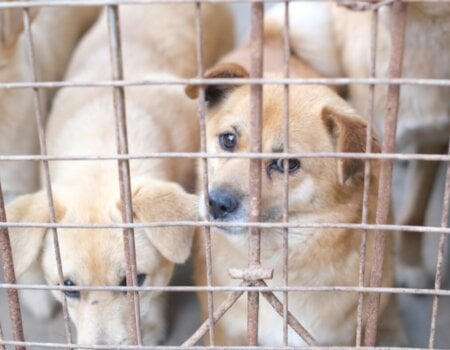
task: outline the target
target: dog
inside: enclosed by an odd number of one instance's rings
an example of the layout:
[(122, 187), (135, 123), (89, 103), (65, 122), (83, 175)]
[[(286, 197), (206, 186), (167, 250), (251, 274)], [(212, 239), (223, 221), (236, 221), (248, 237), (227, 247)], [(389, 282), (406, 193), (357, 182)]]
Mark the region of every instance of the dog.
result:
[[(364, 161), (360, 159), (305, 158), (289, 160), (285, 166), (281, 159), (262, 159), (260, 218), (262, 222), (281, 222), (283, 214), (284, 167), (288, 166), (289, 180), (289, 222), (307, 224), (330, 223), (361, 223)], [(289, 152), (365, 152), (368, 123), (329, 87), (309, 85), (291, 85), (289, 89)], [(361, 231), (345, 229), (301, 228), (289, 228), (289, 286), (357, 286)], [(321, 345), (354, 345), (356, 328), (357, 294), (344, 293), (301, 292), (289, 294), (289, 310)], [(250, 152), (250, 87), (243, 85), (206, 85), (207, 117), (206, 133), (208, 151), (214, 154)], [(208, 162), (209, 194), (209, 212), (205, 212), (205, 207), (200, 200), (200, 215), (216, 223), (236, 223), (249, 221), (249, 159), (211, 158)], [(217, 286), (239, 285), (228, 274), (228, 268), (247, 267), (247, 229), (237, 226), (211, 227), (212, 285)], [(279, 85), (264, 85), (263, 90), (262, 115), (262, 152), (283, 152), (283, 115), (284, 87)], [(241, 298), (215, 325), (215, 345), (245, 346), (247, 317), (246, 298)], [(273, 278), (266, 281), (269, 286), (283, 286), (283, 266), (282, 229), (262, 228), (261, 233), (261, 266), (274, 270)], [(265, 78), (282, 77), (283, 57), (282, 27), (267, 17), (264, 35), (264, 74)], [(222, 59), (220, 63), (206, 72), (205, 78), (247, 78), (251, 48), (249, 42)], [(281, 346), (283, 342), (282, 319), (265, 300), (260, 300), (258, 344), (264, 346)], [(380, 307), (382, 320), (379, 331), (384, 334), (379, 338), (387, 342), (399, 334), (393, 296), (383, 294)], [(206, 285), (204, 238), (199, 234), (195, 254), (196, 284)], [(369, 222), (374, 222), (379, 171), (379, 163), (373, 160), (369, 201)], [(389, 235), (383, 272), (383, 286), (393, 286), (393, 269), (392, 239)], [(291, 54), (290, 63), (292, 77), (318, 77), (317, 73)], [(372, 263), (373, 235), (367, 235), (366, 286)], [(302, 346), (306, 344), (299, 335), (289, 330), (289, 346)], [(199, 293), (203, 316), (208, 317), (206, 293)], [(214, 305), (220, 305), (227, 297), (227, 293), (214, 293)], [(196, 99), (199, 88), (193, 85), (186, 88), (187, 95)], [(372, 139), (372, 151), (379, 151), (378, 142)]]
[[(44, 81), (57, 81), (62, 79), (69, 62), (70, 56), (76, 44), (84, 32), (93, 24), (99, 13), (98, 7), (72, 8), (51, 7), (49, 8), (30, 8), (29, 12), (30, 16), (36, 62), (36, 73), (39, 80)], [(22, 89), (10, 90), (0, 89), (0, 155), (30, 155), (39, 153), (38, 133), (34, 107), (33, 91), (29, 89)], [(22, 9), (2, 9), (0, 13), (0, 82), (20, 82), (33, 81), (31, 63), (28, 56), (28, 39), (24, 29)], [(7, 203), (19, 195), (38, 190), (39, 184), (39, 167), (37, 162), (2, 161), (0, 167), (0, 176), (4, 197)], [(27, 310), (35, 317), (39, 319), (48, 319), (54, 312), (54, 304), (46, 292), (24, 290), (19, 293)], [(54, 91), (46, 88), (39, 91), (43, 117), (47, 114)], [(43, 282), (43, 278), (38, 270), (31, 269), (21, 277), (20, 282), (27, 284)]]
[[(125, 79), (173, 79), (177, 77), (193, 77), (196, 73), (195, 4), (189, 4), (119, 6)], [(180, 85), (138, 86), (125, 88), (129, 152), (133, 154), (146, 154), (154, 152), (195, 152), (198, 148), (197, 104), (186, 97)], [(92, 87), (84, 89), (63, 88), (56, 95), (46, 131), (49, 154), (54, 156), (87, 155), (116, 155), (115, 123), (112, 88)], [(61, 223), (96, 224), (121, 223), (121, 211), (117, 160), (95, 161), (52, 161), (50, 168), (55, 206), (56, 222)], [(196, 196), (185, 191), (194, 181), (195, 163), (191, 159), (135, 159), (130, 161), (131, 190), (134, 220), (138, 222), (196, 220), (198, 213)], [(125, 266), (122, 229), (76, 229), (60, 228), (58, 232), (65, 286), (125, 286)], [(126, 293), (90, 291), (65, 291), (70, 317), (77, 329), (77, 343), (82, 345), (101, 344), (117, 345), (130, 343), (127, 323), (128, 307)], [(194, 227), (135, 228), (137, 279), (138, 286), (166, 286), (170, 281), (175, 263), (182, 263), (189, 257)], [(16, 272), (18, 277), (33, 266), (42, 270), (49, 285), (59, 285), (51, 230), (34, 228), (10, 228), (10, 235)], [(67, 81), (95, 81), (112, 79), (108, 39), (107, 14), (104, 10), (99, 20), (82, 40), (73, 57), (66, 76)], [(204, 65), (210, 65), (232, 46), (232, 18), (225, 4), (203, 5), (202, 12), (204, 27)], [(139, 292), (143, 343), (155, 345), (163, 341), (165, 332), (164, 303), (161, 292)], [(51, 218), (44, 189), (38, 192), (21, 196), (7, 206), (7, 219), (14, 222), (49, 222)], [(53, 290), (54, 296), (61, 302), (62, 293)]]
[[(296, 55), (326, 76), (368, 77), (370, 69), (370, 46), (371, 12), (355, 12), (332, 3), (305, 3), (291, 5), (290, 11), (292, 24), (290, 42)], [(405, 85), (401, 89), (397, 133), (397, 148), (402, 151), (424, 154), (436, 154), (447, 153), (450, 131), (450, 87)], [(415, 3), (407, 4), (405, 43), (402, 76), (406, 78), (423, 78), (450, 79), (450, 43), (448, 39), (450, 28), (450, 4), (444, 3)], [(410, 161), (406, 175), (402, 205), (396, 220), (400, 225), (416, 225), (423, 226), (439, 163), (426, 161)], [(399, 241), (398, 268), (397, 278), (400, 285), (426, 288), (429, 284), (435, 268), (428, 269), (422, 261), (422, 233), (401, 232)], [(388, 67), (390, 55), (390, 37), (391, 11), (389, 7), (382, 7), (379, 12), (377, 52), (377, 77), (388, 77)], [(351, 84), (348, 89), (350, 101), (361, 114), (368, 110), (368, 85)], [(375, 124), (381, 134), (387, 94), (387, 86), (377, 85), (375, 91)], [(271, 18), (281, 24), (284, 17), (283, 7), (279, 6), (272, 10)]]

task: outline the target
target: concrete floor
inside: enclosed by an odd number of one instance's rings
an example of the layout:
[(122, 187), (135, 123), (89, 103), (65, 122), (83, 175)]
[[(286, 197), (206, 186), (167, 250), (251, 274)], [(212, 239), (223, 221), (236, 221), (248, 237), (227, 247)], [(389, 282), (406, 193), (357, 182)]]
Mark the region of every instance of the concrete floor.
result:
[[(433, 297), (404, 295), (400, 299), (401, 316), (407, 330), (408, 346), (413, 347), (427, 347), (429, 334), (432, 301)], [(169, 296), (169, 312), (171, 324), (166, 345), (178, 345), (193, 333), (200, 323), (197, 300), (193, 293), (174, 293)], [(24, 310), (22, 310), (26, 340), (45, 342), (65, 342), (63, 320), (60, 312), (49, 321), (45, 322), (35, 320)], [(440, 298), (440, 306), (437, 321), (436, 348), (450, 349), (450, 297)], [(444, 167), (441, 167), (441, 172), (434, 192), (432, 205), (427, 218), (427, 225), (438, 226), (440, 222), (442, 199), (444, 184)], [(249, 5), (237, 4), (232, 6), (237, 18), (237, 37), (239, 42), (247, 31), (247, 25), (249, 18)], [(6, 339), (11, 339), (11, 335), (7, 307), (6, 293), (0, 289), (0, 323)], [(401, 196), (405, 164), (396, 164), (394, 180), (394, 201), (397, 208), (401, 205)], [(425, 252), (426, 262), (429, 269), (433, 270), (437, 248), (437, 236), (426, 237)], [(180, 268), (175, 279), (177, 285), (189, 283), (190, 269)], [(450, 279), (447, 272), (447, 280), (443, 288), (450, 289)], [(3, 278), (0, 274), (0, 283)], [(10, 350), (14, 347), (5, 347)], [(446, 271), (450, 271), (449, 265)]]

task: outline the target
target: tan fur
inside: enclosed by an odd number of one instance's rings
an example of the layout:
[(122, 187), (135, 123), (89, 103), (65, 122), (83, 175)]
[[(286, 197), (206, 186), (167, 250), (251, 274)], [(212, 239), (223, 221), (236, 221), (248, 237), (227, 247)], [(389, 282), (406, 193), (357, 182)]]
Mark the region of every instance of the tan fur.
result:
[[(70, 55), (80, 37), (90, 26), (98, 15), (99, 9), (95, 7), (55, 7), (51, 8), (30, 8), (31, 24), (36, 60), (37, 77), (41, 81), (56, 81), (62, 78), (69, 61)], [(32, 89), (22, 89), (10, 90), (0, 89), (0, 154), (7, 155), (26, 155), (39, 153), (37, 127), (34, 109), (33, 93)], [(27, 47), (27, 37), (23, 30), (23, 15), (21, 9), (5, 9), (0, 11), (0, 82), (28, 82), (32, 81), (31, 67), (28, 56)], [(2, 162), (0, 168), (0, 174), (3, 190), (7, 198), (37, 190), (39, 184), (38, 179), (38, 162)], [(53, 91), (48, 89), (40, 89), (44, 117), (45, 117)]]
[[(351, 11), (333, 4), (315, 4), (307, 5), (299, 4), (291, 5), (291, 35), (291, 40), (295, 53), (323, 74), (336, 76), (369, 77), (370, 64), (371, 12)], [(403, 85), (401, 89), (397, 135), (397, 148), (402, 151), (421, 153), (447, 153), (450, 131), (450, 87), (436, 86)], [(450, 42), (447, 37), (450, 30), (450, 3), (422, 3), (407, 4), (407, 13), (402, 77), (411, 78), (450, 79)], [(406, 175), (407, 179), (401, 208), (397, 216), (397, 223), (404, 225), (423, 225), (426, 211), (433, 187), (438, 163), (411, 161)], [(398, 282), (403, 285), (426, 288), (430, 278), (422, 265), (421, 248), (421, 240), (422, 234), (405, 232), (401, 236)], [(378, 28), (377, 58), (377, 77), (388, 78), (388, 68), (391, 51), (390, 31), (392, 19), (390, 6), (380, 9)], [(366, 114), (368, 109), (368, 85), (351, 84), (349, 88), (349, 98), (359, 113)], [(382, 132), (386, 105), (387, 85), (377, 85), (375, 92), (375, 121), (377, 129)], [(318, 29), (313, 23), (321, 18), (321, 25)], [(277, 23), (282, 23), (283, 17), (278, 12)], [(309, 13), (309, 19), (300, 14)]]
[[(363, 183), (361, 176), (363, 165), (362, 161), (319, 158), (300, 159), (301, 169), (289, 175), (289, 222), (305, 224), (314, 223), (361, 223)], [(289, 152), (364, 152), (367, 124), (349, 105), (327, 87), (291, 85), (289, 91)], [(317, 229), (293, 228), (289, 231), (289, 286), (358, 286), (359, 250), (362, 231), (342, 229)], [(357, 297), (356, 293), (337, 293), (302, 292), (289, 294), (289, 310), (322, 345), (351, 345), (355, 344)], [(238, 86), (227, 92), (219, 102), (209, 107), (207, 118), (207, 146), (210, 153), (222, 153), (218, 138), (221, 133), (236, 132), (238, 137), (235, 153), (250, 151), (250, 90), (248, 86)], [(247, 266), (247, 230), (237, 227), (224, 230), (212, 227), (212, 284), (220, 286), (238, 285), (239, 281), (230, 279), (228, 268), (242, 268)], [(249, 220), (249, 161), (245, 159), (213, 159), (208, 160), (209, 191), (226, 188), (240, 194), (240, 203), (235, 215), (225, 222), (244, 222)], [(283, 112), (284, 90), (282, 86), (266, 85), (263, 89), (262, 124), (262, 152), (281, 152), (283, 148)], [(261, 221), (278, 222), (282, 220), (284, 189), (282, 172), (269, 175), (267, 170), (271, 160), (262, 160), (262, 176)], [(246, 345), (247, 301), (244, 295), (216, 325), (216, 345)], [(266, 281), (269, 286), (283, 286), (283, 271), (282, 229), (261, 229), (261, 259), (263, 267), (274, 269), (274, 278)], [(259, 317), (259, 344), (265, 346), (279, 346), (283, 344), (282, 318), (261, 298)], [(206, 285), (205, 262), (203, 236), (199, 234), (195, 258), (197, 285)], [(378, 162), (372, 162), (368, 222), (374, 223), (379, 167)], [(392, 242), (389, 236), (383, 273), (383, 286), (393, 286)], [(381, 301), (381, 313), (385, 312), (388, 301), (393, 303), (391, 324), (386, 324), (382, 327), (395, 334), (398, 329), (397, 318), (394, 300), (383, 294)], [(367, 243), (366, 282), (367, 286), (372, 262), (373, 235), (369, 234)], [(290, 329), (289, 345), (300, 346), (306, 343)], [(199, 293), (205, 319), (208, 314), (206, 293)], [(228, 293), (214, 293), (214, 304), (218, 305), (226, 299)], [(218, 74), (221, 69), (229, 69), (230, 64), (222, 64), (211, 70)], [(274, 73), (265, 72), (267, 78), (282, 76), (279, 69)], [(294, 76), (309, 76), (313, 73), (308, 69), (302, 74), (298, 70)], [(372, 149), (378, 152), (379, 147), (374, 139)], [(240, 49), (230, 57), (241, 57)], [(203, 216), (207, 215), (200, 201), (200, 209)], [(234, 66), (233, 73), (241, 70)]]
[[(196, 73), (195, 4), (170, 5), (132, 6), (120, 6), (121, 33), (125, 74), (126, 79), (174, 78), (192, 76)], [(198, 147), (197, 105), (184, 95), (182, 86), (135, 86), (125, 89), (129, 153), (142, 155), (155, 152), (195, 152)], [(65, 87), (56, 96), (47, 129), (48, 152), (52, 155), (116, 155), (115, 117), (112, 88), (71, 89)], [(50, 167), (58, 223), (86, 224), (117, 223), (122, 222), (117, 161), (71, 161), (51, 162)], [(197, 216), (197, 197), (188, 193), (178, 184), (192, 188), (194, 165), (192, 160), (164, 159), (138, 159), (130, 161), (131, 186), (134, 221), (139, 222), (195, 220)], [(71, 280), (75, 285), (94, 286), (116, 286), (123, 284), (126, 270), (122, 229), (59, 229), (58, 234), (65, 280)], [(77, 329), (77, 343), (82, 344), (130, 344), (127, 316), (129, 309), (125, 293), (82, 291), (79, 298), (68, 296), (69, 314)], [(137, 263), (137, 273), (146, 275), (144, 285), (164, 286), (169, 283), (175, 263), (185, 262), (190, 253), (193, 227), (167, 227), (134, 229)], [(51, 231), (42, 229), (11, 229), (11, 237), (18, 276), (34, 266), (41, 267), (49, 285), (59, 284)], [(76, 51), (67, 74), (66, 80), (109, 80), (111, 75), (106, 16), (104, 11), (99, 21), (85, 37)], [(226, 5), (203, 5), (205, 44), (205, 62), (209, 64), (215, 61), (222, 52), (230, 48), (232, 35), (230, 14)], [(141, 315), (142, 336), (145, 344), (156, 344), (163, 340), (165, 328), (164, 305), (161, 293), (142, 291), (139, 295)], [(8, 220), (50, 222), (45, 193), (39, 192), (19, 198), (7, 207)], [(61, 300), (62, 293), (54, 292), (57, 299)]]

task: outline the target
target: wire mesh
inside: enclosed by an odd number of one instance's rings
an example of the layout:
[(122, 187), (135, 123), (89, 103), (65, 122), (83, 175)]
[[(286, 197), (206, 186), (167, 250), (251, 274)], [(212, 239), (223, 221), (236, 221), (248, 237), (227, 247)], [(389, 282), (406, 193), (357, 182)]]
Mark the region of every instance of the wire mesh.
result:
[[(448, 154), (411, 154), (395, 153), (396, 130), (401, 86), (429, 86), (450, 87), (450, 79), (443, 77), (436, 79), (402, 77), (402, 67), (407, 4), (416, 0), (361, 1), (349, 0), (337, 3), (355, 10), (372, 11), (370, 74), (369, 78), (291, 78), (289, 66), (290, 44), (290, 3), (308, 0), (247, 0), (252, 9), (250, 38), (252, 58), (249, 78), (225, 79), (204, 79), (204, 24), (202, 20), (202, 4), (222, 2), (218, 0), (52, 0), (0, 2), (0, 9), (23, 8), (23, 17), (33, 82), (0, 82), (0, 90), (32, 89), (40, 144), (40, 155), (0, 155), (0, 161), (28, 161), (41, 162), (50, 216), (50, 223), (11, 222), (7, 220), (0, 182), (0, 245), (4, 283), (0, 283), (0, 290), (7, 290), (13, 340), (5, 339), (0, 324), (0, 348), (11, 346), (21, 350), (27, 347), (109, 349), (111, 345), (80, 345), (73, 342), (65, 291), (111, 291), (128, 293), (130, 345), (113, 345), (118, 349), (151, 349), (156, 347), (142, 345), (140, 317), (139, 291), (172, 292), (207, 292), (208, 317), (195, 332), (179, 346), (195, 349), (204, 347), (195, 346), (208, 332), (210, 348), (223, 349), (216, 341), (214, 326), (245, 293), (248, 297), (247, 324), (247, 349), (294, 349), (289, 344), (289, 326), (309, 344), (304, 348), (330, 348), (318, 342), (289, 310), (289, 293), (322, 292), (332, 293), (339, 292), (358, 293), (355, 347), (363, 345), (370, 349), (376, 346), (380, 295), (387, 294), (431, 295), (433, 299), (428, 348), (435, 348), (437, 317), (440, 297), (450, 297), (450, 291), (442, 289), (442, 277), (446, 239), (450, 231), (448, 224), (450, 189), (450, 148)], [(133, 222), (133, 212), (129, 161), (139, 159), (155, 159), (182, 158), (200, 161), (201, 188), (205, 210), (209, 213), (209, 192), (208, 163), (210, 159), (248, 159), (250, 166), (250, 217), (248, 222), (227, 223), (209, 221), (177, 221)], [(289, 222), (289, 173), (284, 167), (283, 214), (281, 222), (261, 222), (260, 214), (261, 192), (261, 166), (263, 159), (280, 159), (285, 163), (294, 158), (320, 158), (365, 159), (363, 209), (360, 223), (311, 223)], [(343, 86), (351, 84), (369, 85), (368, 106), (368, 124), (372, 126), (375, 86), (388, 85), (388, 92), (382, 153), (372, 153), (372, 135), (370, 126), (367, 134), (365, 153), (319, 152), (289, 153), (289, 86), (306, 84)], [(87, 6), (104, 5), (107, 11), (112, 74), (111, 81), (38, 81), (29, 7)], [(197, 77), (193, 78), (124, 80), (121, 44), (119, 5), (130, 4), (162, 4), (167, 3), (189, 3), (196, 6)], [(151, 85), (199, 85), (198, 117), (200, 126), (200, 152), (166, 152), (143, 154), (129, 153), (128, 144), (125, 87)], [(57, 156), (47, 155), (44, 116), (39, 94), (40, 89), (53, 89), (64, 88), (110, 87), (113, 92), (117, 142), (117, 155), (85, 155)], [(49, 166), (49, 162), (68, 161), (103, 161), (114, 160), (118, 161), (122, 222), (113, 224), (57, 223)], [(288, 231), (294, 228), (308, 228), (362, 230), (358, 286), (289, 286)], [(138, 287), (134, 230), (143, 228), (189, 226), (203, 228), (207, 284), (203, 286), (166, 286)], [(57, 229), (122, 229), (126, 264), (126, 286), (65, 286)], [(395, 225), (389, 224), (390, 200), (392, 189), (392, 169), (394, 160), (420, 160), (446, 162), (447, 168), (441, 223), (440, 227)], [(208, 85), (250, 85), (251, 97), (251, 152), (235, 154), (209, 154), (207, 147), (205, 90)], [(434, 289), (382, 287), (382, 280), (385, 240), (386, 231), (396, 230), (440, 234)], [(52, 230), (58, 273), (59, 285), (16, 284), (8, 228), (44, 228)], [(59, 343), (24, 341), (18, 290), (58, 290), (62, 294), (66, 344)], [(239, 286), (216, 286), (212, 277), (211, 227), (248, 227), (248, 268), (234, 271), (235, 277), (243, 280)], [(263, 78), (263, 34), (264, 4), (277, 2), (285, 3), (283, 39), (283, 78)], [(264, 85), (283, 85), (283, 105), (284, 134), (283, 153), (262, 153), (262, 106)], [(270, 273), (263, 269), (264, 263), (261, 259), (261, 229), (282, 228), (283, 266), (283, 286), (268, 286), (264, 280)], [(378, 36), (378, 10), (385, 6), (391, 6), (393, 19), (391, 60), (389, 78), (376, 78), (376, 55)], [(261, 294), (283, 320), (283, 345), (278, 347), (258, 346), (259, 298)], [(369, 225), (368, 214), (371, 166), (369, 160), (380, 160), (381, 166), (376, 223)], [(369, 286), (365, 286), (366, 238), (368, 234), (375, 234), (374, 257)], [(215, 305), (214, 292), (230, 292), (223, 304)], [(157, 346), (162, 349), (179, 349), (174, 346)], [(443, 3), (445, 0), (427, 0), (431, 3)], [(332, 347), (338, 349), (354, 349), (354, 347)], [(245, 0), (227, 0), (228, 4)], [(276, 292), (282, 293), (282, 301), (277, 297)], [(314, 0), (328, 3), (334, 0)]]

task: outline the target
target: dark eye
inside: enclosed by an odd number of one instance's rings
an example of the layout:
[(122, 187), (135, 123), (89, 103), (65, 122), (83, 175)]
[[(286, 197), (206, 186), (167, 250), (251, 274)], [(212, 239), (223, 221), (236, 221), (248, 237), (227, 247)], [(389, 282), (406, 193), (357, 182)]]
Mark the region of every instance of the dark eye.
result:
[[(282, 159), (276, 159), (269, 163), (267, 170), (269, 176), (269, 178), (272, 171), (276, 171), (280, 173), (284, 173), (284, 167), (285, 161)], [(300, 168), (300, 161), (297, 159), (290, 159), (287, 161), (288, 165), (288, 173), (292, 173), (296, 171)]]
[(219, 143), (222, 149), (226, 151), (231, 152), (233, 151), (236, 145), (237, 141), (237, 135), (234, 133), (227, 132), (229, 133), (224, 133), (219, 135)]
[[(138, 286), (142, 286), (146, 278), (146, 274), (138, 274), (137, 277), (137, 284)], [(122, 286), (126, 286), (126, 277), (124, 277), (121, 281), (119, 285)]]
[[(68, 291), (64, 291), (64, 293), (67, 297), (72, 298), (80, 298), (80, 291), (72, 290)], [(64, 285), (67, 286), (73, 286), (77, 285), (72, 281), (73, 280), (67, 279), (64, 281)]]
[(137, 282), (138, 286), (142, 286), (144, 283), (146, 278), (146, 274), (138, 274), (137, 277)]

